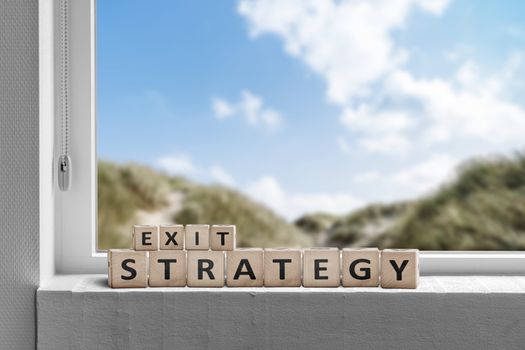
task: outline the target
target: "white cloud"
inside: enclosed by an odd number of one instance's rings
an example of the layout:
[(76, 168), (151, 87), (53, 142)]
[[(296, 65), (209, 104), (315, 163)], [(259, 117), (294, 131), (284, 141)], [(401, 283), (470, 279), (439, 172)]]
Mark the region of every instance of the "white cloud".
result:
[(159, 158), (156, 163), (164, 170), (173, 175), (194, 175), (198, 173), (198, 168), (194, 165), (192, 160), (190, 156), (186, 154), (182, 153), (178, 153), (173, 155), (165, 156)]
[(210, 170), (210, 175), (212, 179), (218, 183), (229, 186), (233, 186), (235, 185), (235, 181), (232, 175), (229, 174), (225, 169), (220, 166), (216, 165), (217, 166), (213, 166)]
[(378, 172), (376, 171), (366, 171), (366, 172), (355, 174), (352, 178), (353, 181), (360, 184), (371, 184), (376, 183), (382, 180), (383, 180), (383, 176)]
[(337, 139), (337, 143), (341, 151), (345, 154), (351, 154), (351, 147), (349, 143), (344, 136), (339, 136)]
[(271, 108), (265, 106), (262, 98), (246, 90), (241, 92), (241, 98), (238, 102), (234, 103), (216, 97), (212, 99), (212, 108), (217, 119), (222, 120), (237, 116), (245, 119), (250, 124), (255, 126), (259, 125), (271, 130), (279, 129), (283, 124), (283, 118), (279, 112)]
[(351, 195), (339, 193), (288, 193), (278, 182), (273, 176), (264, 176), (245, 187), (245, 192), (253, 198), (265, 204), (281, 215), (285, 216), (287, 219), (292, 220), (303, 214), (319, 211), (325, 211), (331, 213), (340, 214), (347, 213), (363, 204), (360, 201)]

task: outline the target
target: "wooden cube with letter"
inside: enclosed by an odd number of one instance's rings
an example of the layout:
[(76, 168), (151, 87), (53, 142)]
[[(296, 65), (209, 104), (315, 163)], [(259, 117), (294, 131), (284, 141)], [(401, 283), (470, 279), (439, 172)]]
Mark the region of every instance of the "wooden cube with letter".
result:
[(154, 225), (133, 225), (133, 249), (137, 251), (153, 251), (159, 249), (159, 235), (158, 226)]
[(162, 250), (160, 251), (153, 251), (149, 253), (149, 286), (154, 287), (178, 287), (186, 285), (186, 251), (180, 250)]
[(187, 287), (223, 287), (224, 285), (225, 270), (224, 265), (225, 265), (224, 252), (220, 251), (203, 251), (191, 250), (187, 252)]
[(338, 248), (312, 248), (303, 250), (303, 287), (336, 287), (340, 286), (340, 252)]
[(263, 249), (259, 248), (244, 248), (226, 252), (227, 258), (227, 265), (226, 282), (228, 287), (258, 287), (263, 286), (264, 263), (263, 260)]
[(264, 249), (264, 286), (269, 287), (300, 287), (302, 282), (301, 280), (302, 266), (302, 251), (298, 249), (278, 248)]
[(184, 246), (185, 230), (184, 225), (160, 225), (159, 230), (159, 250), (183, 250)]
[(419, 277), (419, 251), (416, 249), (386, 249), (381, 252), (381, 288), (393, 288), (412, 289), (417, 288)]
[(108, 285), (113, 288), (140, 288), (147, 287), (147, 251), (136, 251), (124, 249), (113, 249), (108, 251), (107, 255), (108, 259)]
[(209, 237), (210, 229), (209, 225), (186, 225), (185, 230), (185, 246), (186, 250), (209, 250)]
[(212, 225), (210, 231), (210, 246), (211, 250), (217, 250), (228, 251), (235, 250), (236, 246), (236, 225)]
[(342, 251), (342, 285), (345, 287), (379, 287), (380, 267), (380, 252), (378, 248), (344, 248)]

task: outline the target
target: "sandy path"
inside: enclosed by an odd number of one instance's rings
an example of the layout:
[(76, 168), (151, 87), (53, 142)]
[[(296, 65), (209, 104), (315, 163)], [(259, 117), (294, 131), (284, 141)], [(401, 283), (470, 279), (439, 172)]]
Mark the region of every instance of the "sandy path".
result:
[(174, 215), (181, 209), (184, 195), (181, 192), (175, 191), (168, 194), (166, 198), (168, 204), (164, 207), (158, 210), (152, 211), (138, 210), (135, 216), (135, 222), (138, 224), (167, 224), (174, 223)]

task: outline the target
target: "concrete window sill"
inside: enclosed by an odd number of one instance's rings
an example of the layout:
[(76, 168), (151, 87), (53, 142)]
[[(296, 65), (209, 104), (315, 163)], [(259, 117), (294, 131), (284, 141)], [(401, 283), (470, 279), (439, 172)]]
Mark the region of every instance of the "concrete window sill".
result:
[(523, 347), (523, 330), (525, 326), (525, 277), (460, 277), (442, 276), (423, 277), (417, 290), (389, 290), (378, 288), (323, 288), (319, 289), (299, 288), (175, 288), (111, 289), (107, 287), (107, 277), (102, 275), (79, 275), (75, 276), (55, 276), (37, 291), (38, 335), (39, 349), (90, 348), (112, 349), (267, 348), (305, 349), (332, 348), (494, 348), (517, 349)]

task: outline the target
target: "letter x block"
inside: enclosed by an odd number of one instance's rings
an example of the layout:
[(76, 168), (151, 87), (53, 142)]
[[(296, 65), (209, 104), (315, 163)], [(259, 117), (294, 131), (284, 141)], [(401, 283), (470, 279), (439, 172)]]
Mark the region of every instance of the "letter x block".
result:
[(160, 250), (183, 250), (184, 246), (185, 230), (183, 225), (161, 225), (159, 228), (159, 246)]
[(188, 251), (187, 262), (187, 287), (223, 287), (225, 274), (224, 264), (225, 264), (224, 252), (220, 251), (200, 251), (194, 250)]
[(210, 229), (209, 225), (186, 225), (185, 230), (185, 246), (186, 250), (209, 250), (209, 233)]
[(342, 285), (345, 287), (379, 287), (380, 265), (380, 251), (376, 248), (363, 248), (359, 249), (349, 248), (344, 248), (342, 251)]
[(108, 251), (108, 285), (113, 288), (140, 288), (147, 287), (147, 251), (140, 251), (113, 249)]
[(263, 286), (264, 263), (263, 262), (263, 249), (259, 248), (244, 248), (231, 251), (227, 251), (227, 267), (226, 282), (228, 287), (258, 287)]
[(413, 289), (417, 288), (419, 277), (419, 251), (416, 249), (386, 249), (381, 252), (381, 288), (392, 288)]
[(302, 260), (301, 249), (273, 248), (273, 249), (264, 249), (264, 286), (269, 287), (301, 287)]
[(312, 248), (303, 250), (303, 287), (336, 287), (340, 286), (340, 253), (338, 248)]
[(210, 246), (211, 250), (217, 250), (228, 251), (235, 250), (236, 246), (236, 225), (212, 225), (210, 233)]
[(139, 251), (149, 251), (158, 250), (159, 246), (158, 241), (159, 241), (158, 226), (154, 225), (133, 225), (133, 249)]
[(186, 251), (178, 250), (165, 250), (163, 251), (153, 251), (149, 253), (149, 286), (154, 287), (180, 287), (186, 285)]

